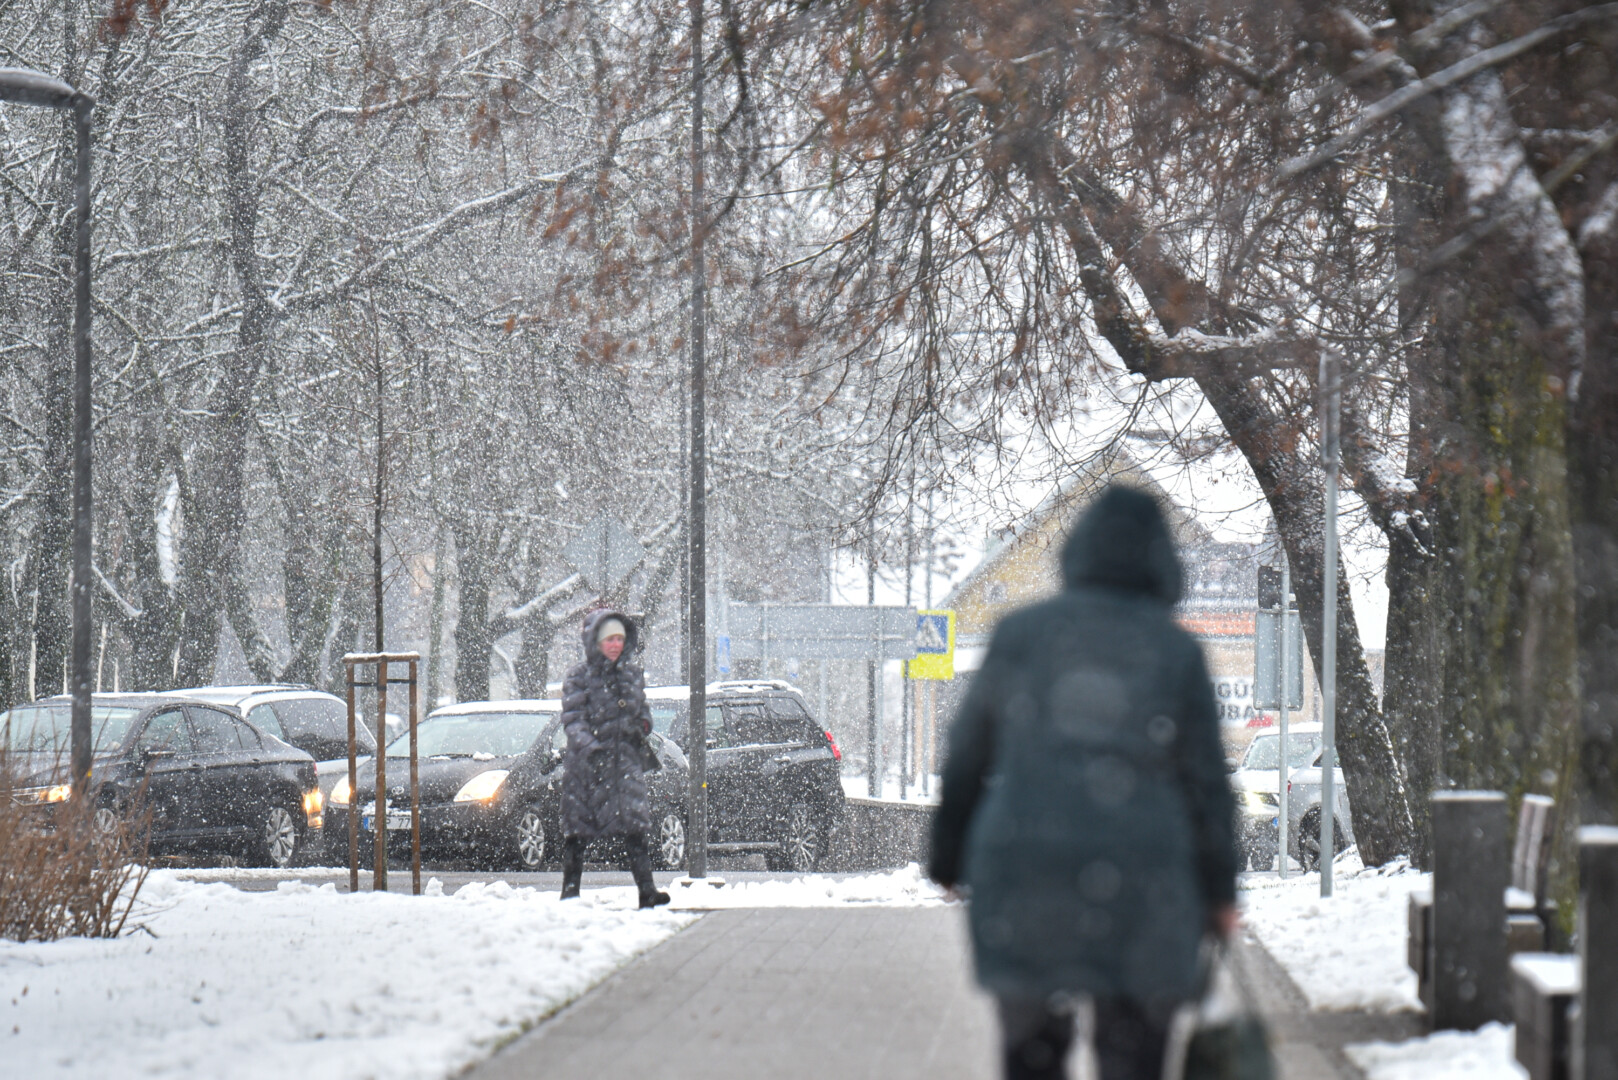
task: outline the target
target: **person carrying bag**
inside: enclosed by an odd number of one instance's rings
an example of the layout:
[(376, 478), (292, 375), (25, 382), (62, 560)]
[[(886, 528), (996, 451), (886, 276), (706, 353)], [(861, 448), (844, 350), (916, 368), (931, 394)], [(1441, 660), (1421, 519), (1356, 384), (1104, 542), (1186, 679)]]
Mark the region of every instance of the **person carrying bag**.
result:
[(1139, 490), (1114, 485), (1101, 494), (1075, 526), (1062, 552), (1063, 593), (1002, 619), (950, 731), (940, 804), (934, 819), (929, 875), (943, 886), (971, 891), (968, 911), (977, 980), (998, 1000), (1008, 1080), (1064, 1077), (1075, 1003), (1094, 1002), (1096, 1054), (1102, 1080), (1161, 1080), (1170, 1031), (1179, 1010), (1199, 994), (1198, 949), (1205, 931), (1228, 937), (1236, 925), (1234, 803), (1225, 768), (1213, 691), (1198, 643), (1173, 619), (1183, 580), (1173, 540), (1156, 500)]

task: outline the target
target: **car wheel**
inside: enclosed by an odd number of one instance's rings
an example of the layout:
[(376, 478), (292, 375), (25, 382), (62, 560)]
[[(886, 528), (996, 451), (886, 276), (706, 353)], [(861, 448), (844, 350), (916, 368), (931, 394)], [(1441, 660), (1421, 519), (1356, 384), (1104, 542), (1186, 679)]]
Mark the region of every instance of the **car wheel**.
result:
[(92, 827), (96, 838), (101, 841), (109, 841), (116, 837), (121, 821), (121, 816), (115, 806), (109, 803), (105, 803), (96, 809), (92, 818)]
[(530, 804), (524, 808), (517, 820), (515, 828), (515, 842), (518, 860), (522, 869), (532, 871), (541, 869), (545, 864), (549, 854), (548, 836), (541, 807), (537, 804)]
[(670, 807), (657, 822), (653, 856), (658, 868), (666, 870), (681, 869), (686, 863), (686, 823), (684, 814)]
[(287, 807), (280, 805), (271, 805), (261, 818), (257, 842), (256, 861), (263, 866), (283, 869), (291, 865), (300, 847), (301, 835), (295, 816)]
[(799, 873), (813, 872), (818, 861), (820, 844), (820, 830), (807, 804), (797, 803), (789, 809), (781, 834), (775, 869)]
[[(1320, 869), (1321, 855), (1321, 816), (1319, 810), (1315, 809), (1308, 812), (1299, 823), (1297, 860), (1304, 871), (1314, 871)], [(1341, 855), (1347, 847), (1341, 823), (1334, 818), (1334, 855)]]

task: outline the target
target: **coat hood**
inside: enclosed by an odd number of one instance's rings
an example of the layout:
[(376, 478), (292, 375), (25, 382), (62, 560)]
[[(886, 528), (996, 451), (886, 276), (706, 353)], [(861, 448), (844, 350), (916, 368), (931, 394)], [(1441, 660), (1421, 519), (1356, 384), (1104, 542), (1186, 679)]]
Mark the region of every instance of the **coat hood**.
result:
[(599, 649), (596, 635), (601, 622), (608, 618), (615, 618), (622, 622), (625, 628), (625, 647), (620, 659), (632, 658), (638, 650), (638, 628), (635, 622), (627, 615), (615, 609), (605, 608), (587, 614), (582, 630), (582, 640), (587, 661), (594, 663), (598, 661), (604, 662), (605, 658)]
[(1103, 586), (1141, 592), (1172, 606), (1182, 596), (1183, 578), (1176, 547), (1156, 499), (1137, 489), (1114, 484), (1109, 486), (1077, 521), (1063, 550), (1061, 564), (1066, 587)]

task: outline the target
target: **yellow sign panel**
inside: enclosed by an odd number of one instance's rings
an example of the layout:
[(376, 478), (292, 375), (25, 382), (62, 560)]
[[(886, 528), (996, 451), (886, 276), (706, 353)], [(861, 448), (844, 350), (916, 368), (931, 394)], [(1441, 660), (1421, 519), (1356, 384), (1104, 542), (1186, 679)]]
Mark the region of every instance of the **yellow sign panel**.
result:
[(953, 661), (955, 648), (956, 618), (954, 610), (918, 611), (917, 619), (916, 657), (907, 662), (907, 677), (918, 680), (952, 680), (954, 673)]

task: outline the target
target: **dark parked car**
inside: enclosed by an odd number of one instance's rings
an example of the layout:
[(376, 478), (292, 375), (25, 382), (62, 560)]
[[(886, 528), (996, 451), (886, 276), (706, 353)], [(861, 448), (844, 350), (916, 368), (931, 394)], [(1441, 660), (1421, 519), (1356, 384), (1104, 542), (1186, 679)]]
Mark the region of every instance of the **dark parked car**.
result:
[[(418, 726), (418, 752), (423, 857), (454, 861), (468, 859), (492, 867), (536, 870), (553, 864), (559, 853), (560, 752), (567, 740), (560, 724), (560, 703), (552, 699), (463, 703), (437, 710)], [(663, 768), (651, 776), (654, 863), (663, 869), (682, 866), (685, 858), (685, 796), (688, 773), (684, 755), (672, 741), (655, 733), (650, 740)], [(333, 790), (327, 813), (327, 834), (334, 853), (346, 842), (348, 814), (358, 807), (362, 860), (371, 859), (377, 815), (374, 761), (358, 770), (358, 793), (351, 793), (345, 776)], [(411, 824), (407, 734), (388, 744), (385, 824), (390, 836), (390, 855), (406, 852)]]
[[(763, 853), (770, 870), (808, 872), (825, 864), (834, 834), (844, 822), (845, 798), (840, 779), (840, 753), (830, 733), (813, 720), (799, 691), (781, 680), (715, 682), (708, 687), (705, 731), (710, 830), (708, 850), (714, 853)], [(684, 686), (648, 688), (647, 695), (656, 728), (684, 748), (688, 737), (689, 690)]]
[[(228, 711), (203, 702), (170, 695), (140, 694), (97, 694), (92, 697), (93, 756), (91, 797), (95, 800), (97, 824), (109, 828), (122, 816), (141, 808), (151, 813), (151, 850), (155, 853), (194, 851), (243, 855), (263, 866), (284, 867), (294, 862), (309, 832), (320, 828), (322, 807), (313, 758)], [(12, 798), (38, 803), (46, 813), (67, 796), (71, 704), (67, 697), (53, 697), (0, 714), (0, 730), (18, 775)]]

